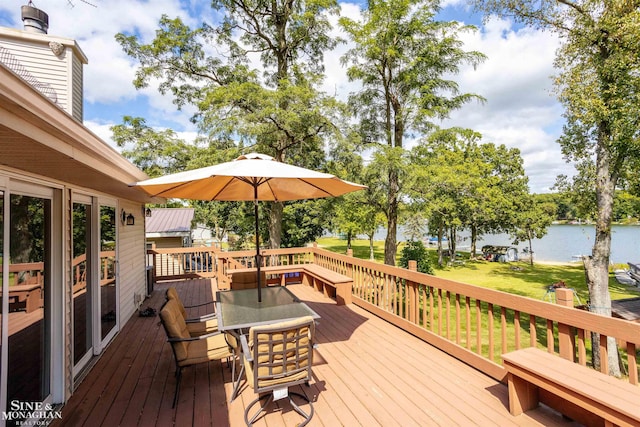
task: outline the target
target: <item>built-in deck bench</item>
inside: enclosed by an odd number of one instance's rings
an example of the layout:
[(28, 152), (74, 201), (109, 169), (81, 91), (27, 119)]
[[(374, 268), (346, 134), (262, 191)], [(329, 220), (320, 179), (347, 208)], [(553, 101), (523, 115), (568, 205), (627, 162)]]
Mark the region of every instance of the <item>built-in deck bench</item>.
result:
[(325, 295), (335, 299), (338, 305), (349, 304), (352, 302), (351, 294), (352, 296), (353, 279), (349, 277), (320, 266), (315, 264), (303, 264), (303, 283), (313, 286), (317, 290), (324, 293)]
[[(261, 273), (268, 275), (281, 275), (281, 285), (286, 285), (286, 279), (285, 275), (289, 273), (301, 273), (302, 277), (302, 283), (313, 287), (331, 298), (335, 299), (338, 305), (349, 304), (352, 302), (352, 293), (353, 279), (349, 277), (320, 266), (315, 264), (296, 264), (294, 265), (270, 266), (261, 268)], [(240, 269), (231, 269), (226, 272), (231, 276), (232, 286), (233, 288), (233, 281), (236, 277), (243, 282), (247, 274), (256, 274), (256, 268), (244, 268)]]
[[(10, 311), (16, 311), (23, 308), (28, 313), (29, 313), (41, 307), (42, 293), (42, 285), (38, 283), (31, 284), (13, 285), (9, 286), (9, 294), (8, 298)], [(0, 297), (2, 294), (0, 290)]]
[(530, 409), (535, 408), (545, 395), (558, 402), (557, 398), (569, 403), (565, 408), (562, 404), (553, 406), (565, 415), (587, 425), (622, 426), (640, 426), (640, 387), (535, 348), (528, 348), (509, 353), (502, 356), (508, 375), (509, 401), (509, 408), (512, 415), (518, 415)]

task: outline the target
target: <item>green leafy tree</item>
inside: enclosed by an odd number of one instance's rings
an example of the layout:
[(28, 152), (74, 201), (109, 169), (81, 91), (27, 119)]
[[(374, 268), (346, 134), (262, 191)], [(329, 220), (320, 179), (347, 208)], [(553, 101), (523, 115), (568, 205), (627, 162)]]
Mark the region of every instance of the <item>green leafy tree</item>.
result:
[(516, 215), (517, 228), (510, 233), (514, 238), (514, 245), (522, 241), (528, 243), (528, 252), (530, 255), (530, 265), (534, 265), (533, 254), (532, 240), (544, 237), (547, 233), (548, 228), (552, 223), (555, 216), (555, 205), (551, 203), (539, 203), (532, 195), (525, 203), (521, 205)]
[(184, 170), (196, 151), (196, 147), (188, 144), (177, 136), (172, 129), (157, 130), (147, 125), (145, 119), (137, 117), (124, 116), (122, 124), (111, 127), (113, 140), (122, 150), (122, 155), (127, 158), (151, 177), (155, 177)]
[(408, 240), (401, 250), (400, 266), (404, 268), (408, 268), (409, 262), (412, 260), (417, 262), (417, 271), (429, 274), (433, 274), (433, 269), (430, 262), (427, 250), (421, 241)]
[[(480, 134), (467, 129), (451, 128), (436, 131), (412, 150), (412, 175), (411, 196), (422, 206), (422, 210), (430, 216), (431, 227), (442, 239), (445, 229), (448, 238), (449, 250), (453, 258), (456, 250), (457, 229), (465, 228), (471, 230), (471, 257), (475, 256), (477, 238), (483, 234), (495, 232), (507, 232), (516, 228), (518, 208), (528, 196), (527, 179), (525, 175), (519, 150), (489, 143), (480, 143)], [(440, 255), (438, 263), (443, 263)]]
[[(217, 25), (204, 24), (198, 28), (191, 29), (178, 18), (162, 17), (154, 41), (142, 45), (137, 37), (118, 34), (116, 38), (126, 53), (140, 62), (134, 82), (136, 88), (146, 87), (151, 79), (160, 80), (159, 92), (172, 94), (176, 105), (181, 108), (187, 105), (196, 106), (197, 112), (193, 118), (204, 133), (224, 139), (232, 138), (259, 151), (272, 155), (277, 160), (309, 167), (321, 167), (323, 158), (323, 137), (336, 131), (331, 120), (340, 114), (333, 110), (340, 107), (333, 98), (324, 96), (315, 89), (323, 72), (323, 52), (336, 44), (328, 35), (330, 28), (328, 16), (338, 10), (336, 0), (321, 0), (268, 2), (260, 0), (216, 0), (211, 4), (221, 18)], [(282, 203), (275, 202), (269, 210), (269, 239), (271, 247), (279, 247), (282, 236)], [(260, 60), (260, 69), (251, 68), (250, 59), (257, 56)]]
[[(342, 59), (348, 66), (348, 78), (362, 83), (362, 90), (349, 99), (360, 119), (360, 132), (364, 143), (386, 146), (393, 159), (401, 159), (403, 154), (391, 152), (404, 149), (406, 135), (411, 131), (428, 132), (433, 126), (433, 121), (446, 118), (451, 112), (473, 99), (481, 99), (473, 94), (461, 93), (456, 82), (447, 78), (459, 72), (459, 66), (466, 64), (477, 64), (485, 57), (477, 52), (466, 52), (461, 48), (462, 43), (457, 37), (460, 32), (473, 29), (455, 22), (440, 22), (433, 19), (439, 7), (437, 2), (414, 0), (369, 1), (361, 21), (344, 18), (339, 19), (341, 25), (355, 45)], [(385, 264), (394, 265), (397, 246), (397, 226), (403, 187), (398, 162), (391, 161), (385, 164), (386, 198), (384, 212), (387, 219), (387, 235), (385, 241)]]
[[(611, 246), (611, 227), (613, 215), (614, 192), (618, 184), (637, 172), (640, 153), (638, 106), (640, 102), (640, 43), (640, 4), (636, 1), (563, 0), (541, 2), (526, 0), (489, 0), (478, 2), (479, 6), (487, 12), (509, 17), (525, 24), (557, 32), (563, 39), (554, 63), (559, 72), (555, 82), (560, 101), (564, 105), (566, 124), (559, 142), (567, 159), (579, 165), (578, 183), (587, 179), (592, 188), (596, 207), (594, 244), (591, 256), (583, 258), (589, 291), (591, 312), (611, 316), (611, 298), (608, 287), (609, 279), (608, 270)], [(620, 375), (615, 339), (608, 338), (608, 364), (611, 374)], [(590, 176), (579, 176), (583, 170), (594, 174)], [(599, 365), (599, 352), (595, 351), (595, 362)]]

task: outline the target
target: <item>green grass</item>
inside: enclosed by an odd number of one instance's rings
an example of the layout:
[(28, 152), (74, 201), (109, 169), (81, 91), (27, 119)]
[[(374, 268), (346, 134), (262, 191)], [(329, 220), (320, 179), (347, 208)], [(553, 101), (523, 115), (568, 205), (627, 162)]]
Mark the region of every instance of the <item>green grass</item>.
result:
[[(504, 263), (481, 261), (468, 261), (468, 253), (461, 252), (464, 264), (439, 268), (437, 264), (437, 254), (435, 250), (429, 250), (435, 275), (443, 278), (541, 300), (545, 295), (550, 285), (559, 281), (564, 281), (568, 287), (575, 290), (582, 303), (586, 302), (588, 298), (588, 291), (585, 280), (584, 270), (581, 263), (576, 263), (557, 265), (534, 263), (533, 267), (526, 262)], [(619, 284), (611, 274), (609, 285), (611, 296), (613, 300), (640, 296), (640, 291), (636, 288)], [(319, 246), (337, 253), (346, 253), (346, 241), (335, 238), (323, 238), (318, 240)], [(353, 256), (364, 259), (369, 259), (369, 242), (365, 240), (352, 240)], [(374, 241), (374, 255), (376, 261), (382, 262), (384, 254), (384, 241)], [(400, 252), (401, 247), (398, 251), (398, 259)]]

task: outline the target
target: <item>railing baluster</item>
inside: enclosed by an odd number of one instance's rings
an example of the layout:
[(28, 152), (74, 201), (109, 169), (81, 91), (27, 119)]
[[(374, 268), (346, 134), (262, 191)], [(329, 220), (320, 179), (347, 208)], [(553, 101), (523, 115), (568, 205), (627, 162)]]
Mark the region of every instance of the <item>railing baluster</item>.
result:
[(492, 303), (488, 303), (488, 322), (489, 344), (489, 360), (494, 361), (494, 310), (493, 312), (494, 307)]
[(638, 371), (636, 355), (636, 345), (633, 343), (627, 343), (626, 349), (627, 353), (628, 368), (629, 376), (629, 382), (634, 385), (638, 385)]
[(460, 295), (456, 294), (455, 298), (456, 304), (456, 342), (459, 346), (460, 345), (461, 339), (461, 323), (460, 302)]
[(476, 312), (476, 341), (477, 354), (482, 355), (482, 318), (481, 301), (478, 299), (475, 300)]
[(445, 317), (446, 336), (447, 340), (450, 340), (450, 319), (451, 321), (450, 303), (451, 295), (449, 291), (446, 291), (446, 319)]
[(470, 298), (468, 295), (465, 299), (466, 324), (466, 346), (467, 350), (471, 351), (471, 309)]
[(521, 348), (521, 343), (520, 316), (520, 311), (515, 309), (514, 314), (514, 319), (515, 341), (515, 349), (518, 350)]
[(502, 354), (503, 354), (507, 353), (508, 349), (507, 348), (507, 328), (506, 313), (506, 309), (503, 305), (501, 308), (501, 344)]
[(578, 329), (577, 334), (578, 332), (578, 363), (583, 366), (586, 366), (587, 361), (586, 354), (586, 350), (585, 335), (586, 333), (584, 329)]
[(530, 347), (536, 347), (537, 343), (537, 337), (536, 320), (536, 316), (531, 314), (529, 316)]
[(552, 354), (555, 353), (554, 344), (553, 325), (553, 321), (549, 320), (547, 320), (547, 325), (546, 329), (547, 337), (547, 351)]

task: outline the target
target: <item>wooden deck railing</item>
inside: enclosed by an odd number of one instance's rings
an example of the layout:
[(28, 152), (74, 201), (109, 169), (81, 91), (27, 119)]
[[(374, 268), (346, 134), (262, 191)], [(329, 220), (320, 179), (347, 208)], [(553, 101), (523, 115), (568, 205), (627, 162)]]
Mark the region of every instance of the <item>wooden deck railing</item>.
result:
[[(353, 302), (401, 328), (503, 382), (505, 375), (500, 354), (526, 347), (538, 347), (582, 365), (590, 365), (592, 361), (592, 346), (599, 346), (601, 353), (601, 371), (608, 372), (606, 337), (614, 337), (617, 341), (625, 376), (631, 384), (638, 384), (638, 364), (640, 345), (640, 324), (602, 316), (574, 308), (448, 280), (406, 269), (394, 267), (335, 253), (315, 247), (261, 251), (262, 266), (312, 263), (354, 278)], [(217, 276), (219, 281), (227, 281), (226, 268), (252, 267), (255, 262), (255, 251), (222, 252), (214, 248), (177, 249), (149, 251), (156, 263), (153, 270), (164, 272), (156, 279), (171, 279), (191, 274), (201, 274), (207, 277)], [(211, 271), (169, 274), (171, 265), (184, 265), (185, 254), (198, 254), (205, 251), (212, 258)], [(593, 337), (600, 337), (594, 343)]]

